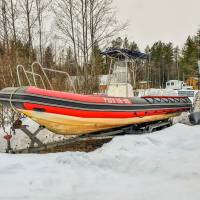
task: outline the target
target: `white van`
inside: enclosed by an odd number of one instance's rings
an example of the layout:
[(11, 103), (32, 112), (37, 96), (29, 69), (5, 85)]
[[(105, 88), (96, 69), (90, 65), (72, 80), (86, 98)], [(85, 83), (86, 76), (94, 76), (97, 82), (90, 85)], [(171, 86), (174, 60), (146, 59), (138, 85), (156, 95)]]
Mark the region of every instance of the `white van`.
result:
[(193, 89), (192, 86), (188, 86), (187, 84), (182, 81), (176, 80), (170, 80), (166, 82), (166, 89), (179, 90), (192, 90)]

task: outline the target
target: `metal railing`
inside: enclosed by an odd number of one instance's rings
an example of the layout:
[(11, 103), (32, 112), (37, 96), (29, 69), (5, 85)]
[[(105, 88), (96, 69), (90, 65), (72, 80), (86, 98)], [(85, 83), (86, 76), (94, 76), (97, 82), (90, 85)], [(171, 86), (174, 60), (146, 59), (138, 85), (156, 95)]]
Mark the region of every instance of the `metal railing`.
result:
[[(29, 85), (30, 86), (34, 86), (38, 87), (38, 83), (36, 77), (40, 77), (39, 78), (41, 81), (44, 89), (47, 89), (46, 85), (45, 87), (45, 82), (40, 74), (36, 73), (35, 70), (36, 67), (40, 67), (39, 68), (48, 84), (50, 89), (53, 90), (54, 90), (53, 86), (50, 81), (47, 75), (47, 71), (59, 74), (64, 74), (69, 81), (70, 85), (75, 93), (76, 93), (76, 89), (75, 87), (72, 79), (68, 73), (60, 70), (51, 69), (43, 67), (39, 62), (33, 62), (31, 66), (31, 71), (24, 69), (26, 68), (22, 65), (18, 65), (17, 68), (17, 75), (19, 86), (21, 87), (23, 86), (21, 76), (20, 70), (22, 70), (23, 74), (24, 74), (27, 81)], [(30, 74), (32, 77), (32, 81), (29, 77)]]

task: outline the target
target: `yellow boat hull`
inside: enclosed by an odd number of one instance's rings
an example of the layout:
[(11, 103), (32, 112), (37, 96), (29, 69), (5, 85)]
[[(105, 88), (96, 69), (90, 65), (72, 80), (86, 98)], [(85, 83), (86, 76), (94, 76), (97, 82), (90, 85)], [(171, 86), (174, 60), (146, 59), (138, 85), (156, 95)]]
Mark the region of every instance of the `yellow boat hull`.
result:
[(120, 127), (133, 124), (139, 124), (147, 122), (151, 122), (166, 119), (177, 116), (181, 113), (166, 114), (150, 116), (139, 117), (127, 118), (83, 118), (64, 115), (48, 113), (44, 112), (39, 112), (35, 111), (18, 109), (18, 111), (24, 114), (39, 124), (46, 127), (49, 130), (55, 133), (55, 134), (68, 135), (80, 135), (93, 132), (111, 129), (114, 128)]

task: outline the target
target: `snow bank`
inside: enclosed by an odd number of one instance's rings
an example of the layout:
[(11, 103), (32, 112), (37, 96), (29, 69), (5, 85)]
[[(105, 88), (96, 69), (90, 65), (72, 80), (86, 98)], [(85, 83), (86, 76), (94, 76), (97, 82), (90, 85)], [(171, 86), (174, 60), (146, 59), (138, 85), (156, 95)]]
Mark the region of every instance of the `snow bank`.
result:
[(182, 114), (178, 116), (173, 118), (172, 119), (173, 124), (181, 123), (184, 124), (191, 125), (189, 118), (190, 112), (182, 112), (184, 113), (180, 113)]
[(185, 125), (177, 124), (174, 126), (154, 134), (137, 136), (125, 136), (116, 138), (111, 142), (94, 152), (90, 153), (71, 152), (41, 155), (14, 155), (0, 154), (0, 199), (4, 200), (8, 199), (33, 200), (80, 200), (120, 200), (124, 199), (129, 200), (147, 200), (151, 199), (156, 200), (178, 200), (176, 199), (186, 200), (190, 199), (195, 200), (200, 200), (200, 141), (200, 126), (192, 127)]

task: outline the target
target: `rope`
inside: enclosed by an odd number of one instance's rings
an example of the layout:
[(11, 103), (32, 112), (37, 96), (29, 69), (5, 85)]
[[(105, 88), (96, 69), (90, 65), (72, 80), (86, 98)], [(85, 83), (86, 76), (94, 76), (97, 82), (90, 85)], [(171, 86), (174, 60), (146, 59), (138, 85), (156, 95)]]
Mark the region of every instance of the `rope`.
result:
[(21, 88), (19, 87), (14, 90), (13, 91), (10, 95), (9, 101), (11, 109), (16, 113), (18, 113), (17, 109), (15, 107), (12, 102), (13, 98), (13, 95)]

